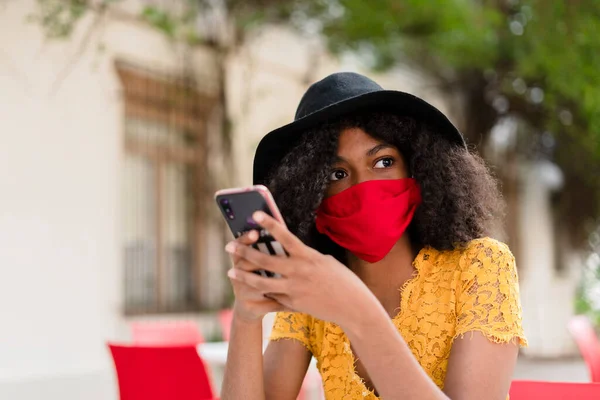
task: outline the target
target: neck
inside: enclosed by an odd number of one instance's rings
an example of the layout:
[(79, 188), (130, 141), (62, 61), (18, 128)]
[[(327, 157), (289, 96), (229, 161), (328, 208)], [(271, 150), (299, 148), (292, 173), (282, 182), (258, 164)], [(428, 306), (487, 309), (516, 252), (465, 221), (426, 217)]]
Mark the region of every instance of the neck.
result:
[(409, 236), (405, 233), (398, 241), (387, 255), (381, 260), (375, 263), (370, 263), (360, 259), (352, 254), (348, 254), (349, 267), (367, 286), (375, 295), (386, 309), (391, 316), (395, 315), (399, 305), (399, 290), (405, 282), (413, 276), (414, 271), (413, 262), (417, 254), (417, 250), (413, 248)]

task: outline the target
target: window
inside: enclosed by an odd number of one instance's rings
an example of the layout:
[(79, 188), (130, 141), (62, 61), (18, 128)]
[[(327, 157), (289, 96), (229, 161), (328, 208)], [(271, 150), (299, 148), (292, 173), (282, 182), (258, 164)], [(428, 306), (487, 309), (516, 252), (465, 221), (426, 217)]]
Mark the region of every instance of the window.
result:
[(202, 254), (202, 201), (205, 153), (205, 113), (207, 101), (196, 91), (193, 80), (150, 73), (119, 63), (117, 69), (123, 85), (124, 101), (124, 154), (122, 180), (122, 246), (125, 281), (125, 313), (130, 314), (181, 312), (199, 310), (201, 306), (199, 299), (199, 284)]

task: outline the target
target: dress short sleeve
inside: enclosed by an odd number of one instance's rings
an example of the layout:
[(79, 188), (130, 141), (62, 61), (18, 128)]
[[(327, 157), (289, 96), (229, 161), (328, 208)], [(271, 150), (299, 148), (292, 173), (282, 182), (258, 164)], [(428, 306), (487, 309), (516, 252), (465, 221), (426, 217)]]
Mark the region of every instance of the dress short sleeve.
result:
[(313, 318), (307, 314), (292, 312), (278, 312), (276, 315), (272, 331), (271, 330), (270, 340), (274, 340), (289, 339), (296, 340), (305, 346), (312, 353), (313, 347), (311, 341), (311, 331), (313, 323)]
[(521, 346), (527, 345), (522, 326), (522, 311), (520, 302), (518, 276), (514, 257), (506, 245), (493, 239), (487, 238), (472, 241), (465, 250), (460, 260), (461, 274), (457, 297), (457, 315), (456, 336), (461, 336), (470, 331), (480, 331), (489, 339), (497, 343), (507, 343), (515, 340)]

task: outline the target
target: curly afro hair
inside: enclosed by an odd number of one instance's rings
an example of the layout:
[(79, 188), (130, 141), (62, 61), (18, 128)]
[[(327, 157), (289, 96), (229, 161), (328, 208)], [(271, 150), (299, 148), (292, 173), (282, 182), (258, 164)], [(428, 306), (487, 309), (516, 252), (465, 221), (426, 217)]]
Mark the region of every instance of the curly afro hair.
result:
[(438, 250), (450, 250), (464, 245), (474, 239), (492, 235), (500, 231), (504, 205), (497, 183), (481, 158), (477, 155), (450, 142), (424, 124), (411, 118), (378, 112), (368, 112), (333, 122), (307, 132), (273, 171), (267, 185), (272, 192), (290, 230), (306, 243), (324, 253), (333, 255), (343, 262), (345, 252), (326, 237), (317, 232), (315, 226), (316, 211), (324, 197), (332, 164), (335, 158), (340, 132), (347, 128), (360, 128), (373, 137), (395, 146), (403, 156), (411, 174), (420, 185), (423, 200), (416, 212), (408, 231), (412, 242), (417, 247), (430, 246)]

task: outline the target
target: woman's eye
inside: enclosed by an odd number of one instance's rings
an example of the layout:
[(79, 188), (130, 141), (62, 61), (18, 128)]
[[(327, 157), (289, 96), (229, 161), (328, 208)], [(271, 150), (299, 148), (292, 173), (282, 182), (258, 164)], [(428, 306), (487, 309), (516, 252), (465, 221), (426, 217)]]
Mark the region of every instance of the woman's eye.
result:
[(377, 161), (377, 162), (374, 167), (375, 168), (388, 168), (392, 166), (394, 162), (395, 161), (391, 158), (384, 158)]
[(330, 181), (337, 181), (342, 179), (346, 177), (347, 175), (345, 171), (341, 170), (336, 170), (332, 172), (330, 176)]

